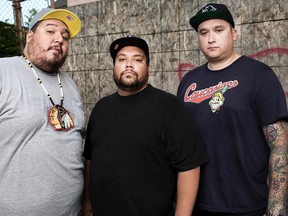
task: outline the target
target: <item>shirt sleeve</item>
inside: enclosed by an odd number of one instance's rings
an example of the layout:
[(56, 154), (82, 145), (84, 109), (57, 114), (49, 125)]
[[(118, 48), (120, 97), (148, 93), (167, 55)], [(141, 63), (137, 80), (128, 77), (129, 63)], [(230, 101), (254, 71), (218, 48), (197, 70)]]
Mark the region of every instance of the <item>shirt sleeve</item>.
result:
[(262, 127), (272, 124), (282, 119), (288, 119), (286, 100), (284, 92), (282, 87), (277, 77), (273, 71), (270, 69), (260, 74), (255, 83), (256, 93), (255, 97), (256, 105), (256, 112), (260, 120)]
[(91, 160), (92, 151), (92, 147), (90, 146), (92, 146), (93, 136), (93, 129), (94, 119), (93, 110), (92, 112), (88, 122), (87, 131), (86, 136), (84, 149), (83, 156), (86, 160)]
[(176, 108), (172, 113), (170, 118), (165, 128), (164, 139), (167, 144), (166, 151), (167, 155), (170, 160), (173, 167), (178, 171), (185, 171), (196, 168), (207, 161), (207, 157), (202, 140), (200, 134), (195, 126), (193, 121), (192, 116), (180, 101)]

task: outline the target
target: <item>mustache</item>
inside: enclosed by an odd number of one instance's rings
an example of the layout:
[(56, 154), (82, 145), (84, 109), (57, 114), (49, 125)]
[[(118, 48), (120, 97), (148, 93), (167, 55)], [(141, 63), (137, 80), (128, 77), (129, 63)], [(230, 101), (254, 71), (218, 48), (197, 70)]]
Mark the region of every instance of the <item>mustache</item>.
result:
[(56, 50), (60, 52), (61, 54), (63, 52), (61, 46), (51, 46), (47, 49), (50, 50)]
[(127, 72), (134, 74), (135, 76), (139, 76), (138, 75), (135, 71), (130, 69), (125, 69), (127, 70), (122, 71), (120, 75), (122, 76), (126, 74), (124, 73), (129, 73)]

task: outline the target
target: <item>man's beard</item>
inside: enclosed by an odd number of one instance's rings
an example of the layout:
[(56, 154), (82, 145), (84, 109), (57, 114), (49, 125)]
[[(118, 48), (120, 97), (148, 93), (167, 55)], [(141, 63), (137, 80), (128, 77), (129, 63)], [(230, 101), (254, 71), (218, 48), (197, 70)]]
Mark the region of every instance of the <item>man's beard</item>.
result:
[(55, 72), (59, 70), (57, 69), (60, 69), (64, 63), (66, 59), (67, 55), (63, 56), (60, 60), (58, 57), (55, 61), (55, 59), (49, 59), (45, 54), (46, 50), (40, 48), (35, 48), (34, 41), (32, 39), (28, 45), (27, 50), (28, 57), (32, 64), (33, 64), (38, 68), (43, 71), (48, 72)]
[(141, 89), (147, 84), (148, 80), (148, 73), (142, 78), (144, 79), (139, 79), (138, 74), (134, 73), (136, 78), (136, 79), (131, 82), (126, 82), (122, 79), (124, 75), (123, 74), (123, 73), (120, 74), (120, 78), (116, 77), (114, 73), (113, 74), (113, 78), (115, 83), (118, 88), (124, 91), (132, 92), (136, 92)]

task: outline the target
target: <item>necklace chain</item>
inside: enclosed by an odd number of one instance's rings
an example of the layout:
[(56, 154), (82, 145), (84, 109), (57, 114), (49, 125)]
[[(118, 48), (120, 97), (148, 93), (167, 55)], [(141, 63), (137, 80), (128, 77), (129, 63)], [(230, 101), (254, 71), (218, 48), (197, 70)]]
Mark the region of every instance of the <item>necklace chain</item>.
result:
[[(40, 78), (34, 69), (33, 65), (30, 62), (27, 57), (24, 54), (22, 55), (23, 57), (26, 61), (30, 67), (37, 79), (39, 83), (42, 87), (47, 95), (53, 106), (55, 106), (55, 104), (50, 94), (45, 87), (42, 80)], [(59, 72), (57, 70), (58, 83), (60, 88), (61, 96), (61, 106), (63, 106), (64, 96), (63, 89), (60, 78)]]

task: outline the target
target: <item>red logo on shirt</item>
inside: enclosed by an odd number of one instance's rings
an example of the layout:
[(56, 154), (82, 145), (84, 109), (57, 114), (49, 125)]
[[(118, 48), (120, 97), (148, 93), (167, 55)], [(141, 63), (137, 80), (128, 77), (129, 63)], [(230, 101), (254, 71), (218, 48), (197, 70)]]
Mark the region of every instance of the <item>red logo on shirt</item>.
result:
[(207, 99), (212, 97), (214, 94), (227, 86), (228, 86), (227, 90), (235, 87), (238, 86), (238, 82), (237, 80), (233, 80), (235, 81), (219, 82), (217, 85), (213, 86), (203, 89), (195, 91), (197, 87), (197, 85), (196, 83), (192, 83), (187, 89), (184, 96), (184, 101), (198, 104)]

